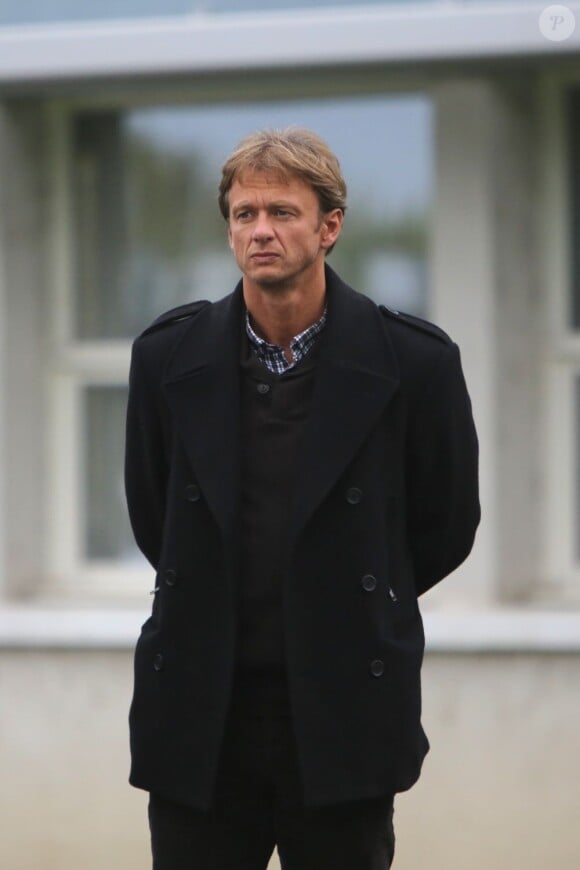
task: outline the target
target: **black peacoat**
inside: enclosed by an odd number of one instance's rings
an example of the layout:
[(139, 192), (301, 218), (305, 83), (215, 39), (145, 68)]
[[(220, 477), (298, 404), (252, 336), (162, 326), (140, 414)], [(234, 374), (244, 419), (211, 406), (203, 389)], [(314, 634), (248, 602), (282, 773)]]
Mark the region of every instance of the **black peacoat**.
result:
[[(416, 598), (456, 568), (470, 552), (478, 523), (477, 440), (457, 346), (442, 330), (422, 320), (381, 308), (344, 284), (327, 266), (328, 321), (322, 335), (312, 406), (299, 465), (297, 502), (291, 523), (291, 557), (282, 583), (289, 689), (306, 802), (309, 806), (390, 794), (407, 789), (417, 780), (428, 743), (421, 726), (420, 671), (425, 639)], [(189, 806), (205, 808), (210, 804), (231, 689), (235, 657), (240, 508), (239, 365), (243, 297), (241, 284), (220, 302), (186, 305), (161, 317), (135, 341), (132, 356), (126, 442), (126, 489), (130, 516), (137, 543), (156, 571), (156, 588), (151, 615), (144, 624), (136, 647), (134, 694), (130, 712), (131, 783)]]

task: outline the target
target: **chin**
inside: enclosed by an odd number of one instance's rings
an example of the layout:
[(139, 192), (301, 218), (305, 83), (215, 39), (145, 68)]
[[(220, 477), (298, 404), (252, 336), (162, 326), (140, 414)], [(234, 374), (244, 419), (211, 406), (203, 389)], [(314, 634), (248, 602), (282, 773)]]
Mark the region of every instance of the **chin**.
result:
[(289, 284), (290, 277), (285, 275), (269, 273), (260, 272), (248, 273), (248, 277), (257, 285), (265, 289), (277, 290), (278, 288), (283, 289)]

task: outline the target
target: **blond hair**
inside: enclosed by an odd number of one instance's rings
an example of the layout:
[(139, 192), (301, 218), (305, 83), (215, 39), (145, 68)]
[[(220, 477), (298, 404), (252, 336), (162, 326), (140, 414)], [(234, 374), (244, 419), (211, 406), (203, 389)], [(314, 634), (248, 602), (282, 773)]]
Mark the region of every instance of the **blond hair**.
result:
[(240, 142), (223, 166), (218, 199), (220, 211), (225, 219), (229, 219), (229, 192), (234, 181), (247, 171), (256, 171), (269, 173), (282, 178), (297, 177), (309, 184), (317, 195), (321, 212), (325, 213), (338, 208), (344, 213), (346, 209), (346, 186), (338, 160), (324, 140), (311, 131), (296, 126), (280, 130), (264, 130), (249, 135)]

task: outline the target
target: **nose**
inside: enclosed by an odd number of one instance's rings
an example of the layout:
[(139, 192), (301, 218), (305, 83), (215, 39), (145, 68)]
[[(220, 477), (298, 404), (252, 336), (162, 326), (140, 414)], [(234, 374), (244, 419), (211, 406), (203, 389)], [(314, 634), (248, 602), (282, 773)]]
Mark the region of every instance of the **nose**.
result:
[(264, 212), (259, 212), (254, 225), (252, 234), (255, 241), (262, 241), (271, 239), (273, 236), (273, 232), (269, 215)]

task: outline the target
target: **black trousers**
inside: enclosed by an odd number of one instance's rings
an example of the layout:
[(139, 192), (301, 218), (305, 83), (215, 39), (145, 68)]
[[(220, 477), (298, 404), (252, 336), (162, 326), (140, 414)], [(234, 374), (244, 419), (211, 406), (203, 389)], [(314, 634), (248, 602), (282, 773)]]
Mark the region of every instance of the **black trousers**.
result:
[(393, 798), (389, 797), (345, 803), (313, 809), (303, 806), (301, 780), (291, 719), (288, 710), (267, 711), (243, 706), (232, 711), (224, 741), (213, 806), (206, 812), (181, 806), (152, 793), (148, 802), (154, 870), (265, 870), (276, 845), (283, 870), (388, 870), (394, 855)]

